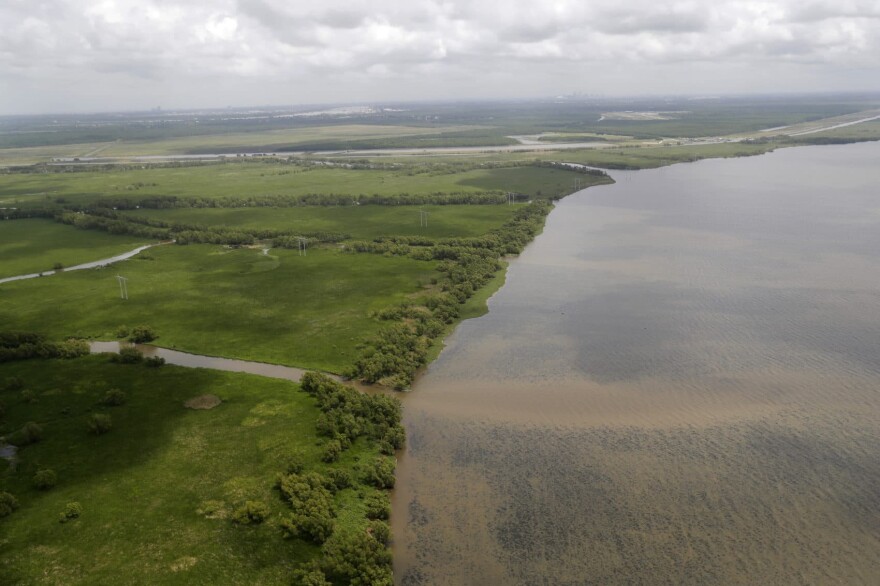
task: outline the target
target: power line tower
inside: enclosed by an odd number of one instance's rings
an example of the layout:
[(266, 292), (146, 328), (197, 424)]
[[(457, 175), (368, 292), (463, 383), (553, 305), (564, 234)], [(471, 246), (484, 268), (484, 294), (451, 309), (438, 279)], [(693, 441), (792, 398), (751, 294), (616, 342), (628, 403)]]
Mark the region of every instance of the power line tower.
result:
[(307, 238), (302, 237), (298, 237), (298, 248), (300, 256), (306, 256), (307, 245), (308, 241)]
[(420, 219), (420, 227), (427, 227), (428, 225), (428, 218), (429, 212), (421, 209), (419, 209)]
[(128, 300), (127, 282), (127, 278), (118, 275), (116, 276), (120, 289), (120, 298), (124, 300)]

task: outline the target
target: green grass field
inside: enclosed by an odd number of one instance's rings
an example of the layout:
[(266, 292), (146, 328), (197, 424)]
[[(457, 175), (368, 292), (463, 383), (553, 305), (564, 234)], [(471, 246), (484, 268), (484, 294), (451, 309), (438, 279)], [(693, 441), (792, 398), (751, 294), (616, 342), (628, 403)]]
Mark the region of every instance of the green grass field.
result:
[(29, 273), (52, 270), (54, 263), (61, 263), (66, 267), (110, 257), (127, 251), (146, 243), (144, 240), (125, 235), (113, 235), (96, 231), (84, 231), (46, 219), (21, 219), (23, 220), (0, 221), (0, 278)]
[(100, 156), (164, 155), (183, 154), (194, 152), (213, 153), (241, 149), (245, 151), (252, 149), (268, 151), (305, 145), (325, 143), (330, 144), (340, 141), (383, 140), (407, 137), (436, 135), (441, 133), (465, 131), (480, 127), (455, 125), (445, 126), (417, 126), (397, 125), (348, 124), (327, 126), (313, 126), (251, 132), (233, 132), (220, 134), (180, 137), (148, 141), (121, 141), (108, 143), (106, 149), (102, 150)]
[[(496, 228), (508, 220), (516, 208), (508, 205), (458, 205), (388, 206), (365, 205), (337, 207), (249, 208), (188, 208), (134, 211), (127, 214), (170, 222), (215, 226), (219, 225), (249, 229), (287, 229), (302, 232), (324, 231), (348, 234), (355, 239), (370, 239), (385, 235), (427, 236), (433, 238), (478, 236)], [(419, 208), (429, 213), (427, 227), (420, 225)]]
[(170, 196), (207, 198), (279, 195), (336, 194), (346, 195), (457, 192), (475, 193), (488, 190), (503, 190), (535, 195), (537, 191), (569, 194), (574, 179), (585, 177), (571, 171), (542, 168), (475, 169), (459, 173), (413, 174), (412, 167), (399, 170), (328, 168), (307, 168), (274, 162), (251, 161), (171, 168), (121, 169), (67, 173), (0, 175), (0, 204), (15, 205), (44, 205), (59, 201), (70, 203), (85, 203), (104, 197), (139, 199), (155, 196)]
[[(169, 366), (154, 369), (139, 365), (110, 364), (103, 355), (68, 361), (34, 361), (0, 364), (0, 382), (11, 376), (20, 377), (36, 399), (31, 404), (21, 400), (21, 391), (0, 391), (8, 414), (0, 426), (4, 435), (32, 420), (43, 426), (43, 441), (20, 449), (16, 468), (0, 472), (0, 489), (13, 493), (22, 506), (2, 521), (0, 584), (289, 584), (289, 569), (316, 554), (319, 548), (297, 539), (283, 540), (273, 519), (289, 509), (272, 488), (275, 475), (283, 470), (290, 455), (299, 454), (308, 469), (322, 471), (330, 467), (320, 462), (321, 448), (314, 429), (318, 410), (313, 399), (288, 382), (247, 375)], [(340, 529), (366, 524), (357, 491), (370, 492), (373, 488), (357, 485), (336, 495)], [(228, 518), (231, 511), (247, 500), (261, 500), (271, 508), (270, 520), (258, 526), (237, 526)], [(375, 450), (359, 439), (334, 467), (350, 469), (375, 455)], [(86, 420), (92, 413), (110, 413), (114, 429), (102, 436), (87, 435)], [(58, 485), (43, 492), (31, 487), (31, 476), (42, 467), (57, 472)], [(210, 411), (185, 409), (184, 401), (206, 393), (218, 395), (224, 402)], [(127, 402), (119, 407), (103, 407), (98, 402), (111, 387), (124, 391)], [(82, 504), (81, 518), (62, 524), (58, 517), (69, 501)], [(215, 501), (213, 514), (203, 513), (207, 501)]]
[[(51, 277), (0, 284), (0, 321), (5, 329), (41, 332), (58, 339), (70, 335), (112, 340), (119, 325), (150, 324), (159, 333), (158, 345), (209, 355), (240, 358), (338, 372), (352, 364), (357, 354), (356, 346), (383, 325), (367, 313), (398, 303), (435, 277), (434, 264), (405, 258), (347, 254), (334, 249), (311, 248), (305, 258), (290, 250), (272, 250), (268, 257), (253, 249), (232, 250), (210, 245), (157, 247), (110, 268), (71, 272)], [(129, 301), (120, 300), (116, 274), (128, 277)]]

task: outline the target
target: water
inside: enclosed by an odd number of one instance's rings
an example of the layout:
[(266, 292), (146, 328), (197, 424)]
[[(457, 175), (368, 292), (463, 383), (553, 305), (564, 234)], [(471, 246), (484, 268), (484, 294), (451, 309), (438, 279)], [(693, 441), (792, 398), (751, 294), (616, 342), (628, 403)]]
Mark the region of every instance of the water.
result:
[(618, 184), (587, 189), (562, 201), (549, 217), (544, 233), (511, 265), (505, 287), (491, 300), (488, 315), (462, 324), (448, 342), (448, 347), (403, 402), (409, 445), (400, 459), (394, 502), (395, 574), (400, 584), (872, 584), (880, 571), (880, 143), (788, 149), (760, 157), (706, 161), (657, 170), (612, 173)]

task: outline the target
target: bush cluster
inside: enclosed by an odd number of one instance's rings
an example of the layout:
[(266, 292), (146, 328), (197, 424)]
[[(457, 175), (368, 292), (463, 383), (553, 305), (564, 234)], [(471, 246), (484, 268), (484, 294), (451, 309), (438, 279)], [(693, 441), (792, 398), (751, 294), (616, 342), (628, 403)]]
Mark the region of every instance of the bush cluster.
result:
[(261, 501), (247, 501), (232, 513), (232, 518), (233, 522), (243, 525), (260, 524), (269, 516), (270, 512), (268, 505)]
[(59, 514), (59, 522), (64, 523), (79, 518), (82, 513), (82, 505), (78, 502), (68, 502), (65, 507), (64, 511)]
[(346, 449), (359, 437), (365, 437), (387, 443), (395, 449), (401, 448), (406, 440), (401, 423), (401, 405), (398, 399), (384, 395), (367, 395), (318, 373), (308, 372), (303, 377), (300, 384), (303, 390), (317, 399), (318, 406), (322, 413), (318, 418), (316, 425), (318, 433), (337, 442), (341, 451)]
[(126, 364), (136, 364), (142, 362), (144, 359), (143, 352), (132, 346), (122, 346), (118, 353), (110, 354), (110, 362)]
[(89, 346), (85, 341), (72, 339), (61, 342), (49, 342), (40, 334), (24, 332), (0, 332), (0, 363), (18, 360), (37, 358), (43, 359), (54, 358), (70, 359), (89, 354)]
[(14, 437), (14, 443), (19, 446), (25, 446), (39, 442), (43, 437), (43, 428), (35, 422), (26, 422)]
[(150, 342), (156, 339), (157, 335), (153, 328), (147, 325), (140, 325), (131, 329), (128, 334), (128, 341), (141, 344)]
[(10, 493), (4, 491), (0, 491), (0, 518), (6, 517), (14, 512), (19, 507), (19, 503), (15, 496)]
[(35, 488), (39, 490), (48, 490), (55, 487), (58, 481), (57, 475), (52, 469), (41, 469), (35, 473), (32, 479), (32, 483)]
[(112, 428), (112, 419), (110, 415), (106, 414), (92, 414), (87, 421), (87, 429), (90, 434), (98, 436), (108, 433)]
[(107, 391), (101, 401), (102, 404), (109, 407), (121, 406), (125, 404), (126, 400), (126, 394), (119, 389), (115, 388)]
[(302, 474), (282, 474), (277, 481), (277, 487), (283, 496), (289, 503), (293, 512), (282, 519), (280, 525), (286, 536), (304, 538), (318, 544), (324, 543), (333, 532), (336, 513), (331, 490), (336, 488), (326, 477), (314, 472)]

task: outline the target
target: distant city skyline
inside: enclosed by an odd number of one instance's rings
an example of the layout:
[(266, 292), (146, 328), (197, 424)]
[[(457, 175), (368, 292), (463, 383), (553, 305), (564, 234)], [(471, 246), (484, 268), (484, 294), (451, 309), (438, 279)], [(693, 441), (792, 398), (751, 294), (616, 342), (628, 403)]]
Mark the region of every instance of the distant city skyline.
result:
[(368, 3), (334, 0), (308, 4), (271, 0), (234, 0), (179, 2), (164, 0), (6, 0), (0, 8), (0, 115), (18, 114), (208, 108), (335, 103), (397, 102), (464, 99), (534, 98), (573, 93), (611, 95), (880, 92), (880, 2), (867, 0), (745, 2), (637, 1), (465, 2), (434, 0), (376, 0)]

